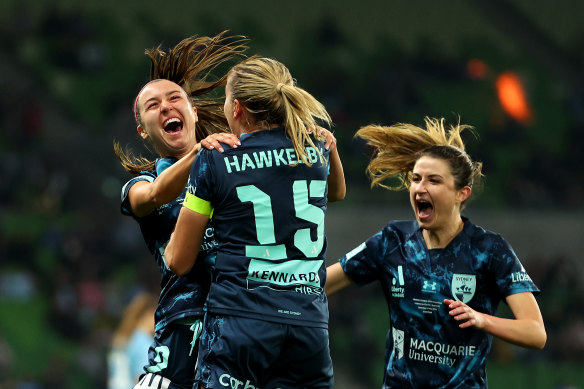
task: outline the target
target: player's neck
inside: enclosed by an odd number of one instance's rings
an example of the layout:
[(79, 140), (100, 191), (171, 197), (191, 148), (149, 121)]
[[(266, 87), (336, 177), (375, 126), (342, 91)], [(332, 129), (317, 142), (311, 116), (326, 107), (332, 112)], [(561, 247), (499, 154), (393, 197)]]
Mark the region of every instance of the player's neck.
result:
[(250, 125), (245, 128), (243, 132), (250, 133), (276, 128), (280, 126), (279, 124), (275, 124), (267, 125), (263, 124), (259, 123), (261, 124), (256, 124)]
[(458, 222), (449, 224), (443, 228), (429, 229), (424, 229), (422, 233), (425, 242), (428, 249), (436, 249), (445, 248), (462, 230), (464, 226), (464, 222), (460, 218)]

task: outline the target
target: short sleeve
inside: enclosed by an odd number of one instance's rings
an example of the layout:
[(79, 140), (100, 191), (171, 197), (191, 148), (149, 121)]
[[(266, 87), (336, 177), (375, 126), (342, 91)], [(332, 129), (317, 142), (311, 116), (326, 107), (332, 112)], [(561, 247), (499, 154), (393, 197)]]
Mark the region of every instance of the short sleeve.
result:
[(497, 235), (491, 248), (491, 270), (494, 275), (501, 299), (513, 294), (525, 292), (531, 292), (537, 295), (540, 291), (531, 279), (512, 248), (501, 236)]
[(341, 258), (339, 261), (344, 271), (355, 283), (363, 285), (369, 283), (378, 279), (380, 273), (378, 261), (385, 256), (385, 246), (382, 230), (361, 244)]
[(138, 182), (142, 181), (146, 181), (151, 183), (155, 180), (155, 176), (150, 173), (145, 172), (131, 179), (122, 187), (121, 196), (121, 213), (125, 215), (129, 215), (129, 216), (133, 215), (129, 201), (128, 195), (130, 190), (132, 186)]

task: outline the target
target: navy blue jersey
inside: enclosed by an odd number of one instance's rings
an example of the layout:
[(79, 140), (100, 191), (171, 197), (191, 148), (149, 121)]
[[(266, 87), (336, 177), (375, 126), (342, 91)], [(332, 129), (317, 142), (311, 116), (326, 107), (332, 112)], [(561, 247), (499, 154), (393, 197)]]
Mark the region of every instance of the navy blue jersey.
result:
[(324, 218), (327, 205), (328, 151), (324, 151), (323, 142), (315, 142), (325, 160), (320, 159), (317, 149), (306, 147), (309, 158), (314, 163), (310, 167), (298, 160), (291, 142), (286, 136), (283, 127), (242, 135), (240, 148), (226, 148), (224, 154), (202, 150), (195, 160), (190, 175), (185, 206), (196, 211), (213, 208), (212, 221), (218, 246), (214, 281), (211, 288), (207, 304), (209, 312), (262, 319), (275, 322), (327, 328), (328, 322), (328, 307), (324, 289), (326, 273), (325, 263), (326, 241), (324, 227)]
[(153, 172), (144, 172), (128, 181), (122, 189), (121, 204), (121, 210), (123, 214), (132, 216), (138, 223), (148, 248), (153, 255), (161, 274), (161, 292), (155, 316), (157, 330), (163, 327), (169, 322), (186, 317), (203, 315), (203, 308), (208, 292), (211, 281), (211, 271), (215, 257), (215, 241), (212, 227), (208, 226), (195, 267), (186, 275), (179, 277), (172, 272), (167, 266), (163, 254), (171, 234), (174, 229), (184, 198), (186, 190), (172, 202), (162, 205), (145, 217), (136, 217), (132, 213), (128, 197), (129, 190), (136, 182), (143, 181), (152, 182), (162, 171), (176, 162), (177, 158), (161, 158), (156, 161), (156, 166)]
[(538, 293), (539, 289), (533, 283), (510, 246), (500, 235), (484, 230), (465, 219), (464, 229), (443, 249), (427, 249), (423, 238), (421, 229), (416, 221), (392, 221), (375, 235), (339, 260), (348, 277), (360, 285), (375, 281), (380, 282), (388, 304), (391, 327), (387, 336), (385, 384), (385, 388), (487, 388), (487, 379), (485, 369), (487, 355), (491, 346), (492, 336), (483, 331), (472, 328), (461, 329), (449, 313), (448, 307), (443, 303), (444, 298), (462, 301), (478, 312), (495, 315), (499, 302), (509, 295), (524, 292)]

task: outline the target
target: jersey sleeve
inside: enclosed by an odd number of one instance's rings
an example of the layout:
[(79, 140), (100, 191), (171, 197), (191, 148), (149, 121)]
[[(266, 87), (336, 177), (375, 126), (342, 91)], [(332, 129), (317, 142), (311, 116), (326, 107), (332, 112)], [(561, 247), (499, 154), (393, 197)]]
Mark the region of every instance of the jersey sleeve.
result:
[(211, 215), (212, 211), (211, 201), (212, 191), (211, 193), (212, 184), (211, 182), (212, 176), (209, 172), (210, 160), (210, 154), (208, 150), (201, 150), (195, 159), (195, 160), (191, 169), (187, 186), (187, 189), (183, 206), (191, 210), (204, 215)]
[(491, 268), (493, 273), (502, 299), (513, 294), (525, 292), (531, 292), (535, 294), (539, 294), (540, 290), (531, 279), (512, 248), (501, 236), (497, 235), (493, 243), (491, 255)]
[(131, 216), (133, 215), (129, 201), (129, 192), (132, 186), (138, 182), (142, 181), (146, 181), (151, 183), (155, 180), (155, 176), (151, 173), (143, 172), (143, 173), (131, 179), (122, 187), (121, 196), (121, 213), (125, 215)]
[(339, 261), (343, 269), (352, 281), (360, 285), (363, 285), (371, 282), (377, 280), (380, 273), (379, 268), (378, 261), (384, 257), (385, 246), (383, 231), (380, 231), (358, 246), (354, 249), (343, 256)]

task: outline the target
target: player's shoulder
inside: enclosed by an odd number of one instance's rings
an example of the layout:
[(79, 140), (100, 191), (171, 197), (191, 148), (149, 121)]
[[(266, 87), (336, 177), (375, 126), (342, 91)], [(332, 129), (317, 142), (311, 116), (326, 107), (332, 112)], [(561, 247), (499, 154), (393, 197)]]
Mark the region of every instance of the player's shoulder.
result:
[(228, 145), (223, 145), (225, 152), (220, 152), (216, 150), (211, 150), (203, 148), (199, 151), (195, 159), (194, 165), (198, 166), (198, 170), (202, 172), (202, 174), (206, 174), (207, 170), (213, 166), (219, 163), (223, 158), (229, 154), (230, 148)]
[(396, 234), (404, 237), (408, 237), (415, 233), (419, 228), (419, 226), (417, 222), (413, 220), (392, 220), (384, 227), (384, 231), (388, 233)]
[(122, 199), (136, 183), (141, 182), (147, 182), (152, 183), (156, 179), (156, 175), (152, 172), (148, 171), (143, 171), (129, 179), (122, 187), (121, 194), (122, 192)]
[(486, 250), (494, 247), (507, 246), (507, 243), (501, 234), (495, 232), (473, 223), (470, 220), (466, 219), (465, 220), (464, 232), (470, 241), (471, 242), (471, 246), (481, 250)]
[(403, 244), (412, 238), (419, 229), (417, 222), (409, 220), (391, 220), (379, 231), (374, 235), (374, 239), (384, 241), (383, 246), (397, 246)]

